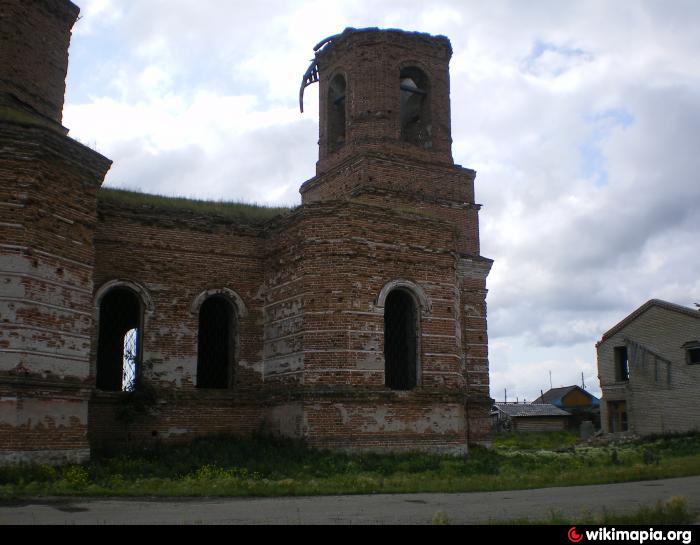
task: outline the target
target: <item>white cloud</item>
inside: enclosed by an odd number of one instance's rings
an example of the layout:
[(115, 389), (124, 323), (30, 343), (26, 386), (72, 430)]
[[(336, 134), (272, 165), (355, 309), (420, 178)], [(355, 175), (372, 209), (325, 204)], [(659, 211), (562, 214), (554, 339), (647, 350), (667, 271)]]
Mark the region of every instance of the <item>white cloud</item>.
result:
[(100, 24), (109, 23), (113, 23), (121, 17), (121, 10), (119, 4), (113, 0), (84, 0), (80, 2), (80, 19), (75, 28), (76, 35), (87, 35), (94, 34), (97, 30)]

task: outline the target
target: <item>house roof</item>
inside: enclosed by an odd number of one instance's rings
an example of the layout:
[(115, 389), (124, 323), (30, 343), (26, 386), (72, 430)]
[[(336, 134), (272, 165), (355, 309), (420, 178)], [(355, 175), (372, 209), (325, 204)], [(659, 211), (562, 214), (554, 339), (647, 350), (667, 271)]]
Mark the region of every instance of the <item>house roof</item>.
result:
[(599, 399), (577, 385), (572, 385), (572, 386), (553, 388), (543, 394), (532, 403), (539, 403), (537, 404), (547, 403), (556, 405), (561, 404), (562, 399), (568, 394), (573, 391), (578, 390), (587, 396), (591, 401), (591, 405), (598, 405)]
[(657, 299), (652, 299), (647, 302), (634, 311), (609, 330), (604, 333), (598, 344), (606, 340), (614, 335), (649, 309), (654, 306), (681, 313), (694, 318), (700, 319), (700, 311), (672, 303)]
[(532, 404), (522, 403), (495, 403), (495, 408), (510, 417), (530, 417), (553, 416), (560, 416), (564, 417), (572, 415), (570, 413), (557, 407), (548, 403)]

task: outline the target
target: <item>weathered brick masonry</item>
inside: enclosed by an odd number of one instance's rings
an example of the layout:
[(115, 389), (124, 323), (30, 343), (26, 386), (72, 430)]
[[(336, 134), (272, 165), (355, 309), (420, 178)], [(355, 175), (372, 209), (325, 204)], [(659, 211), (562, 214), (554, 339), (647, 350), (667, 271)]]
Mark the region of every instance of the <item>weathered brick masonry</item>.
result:
[[(173, 440), (214, 433), (247, 435), (262, 427), (280, 435), (306, 439), (311, 445), (347, 449), (423, 449), (464, 452), (468, 444), (489, 442), (489, 388), (485, 283), (492, 261), (480, 256), (474, 171), (453, 164), (451, 153), (449, 90), (450, 43), (446, 38), (399, 31), (349, 29), (319, 47), (306, 83), (320, 83), (320, 153), (316, 176), (301, 186), (302, 206), (269, 219), (142, 197), (132, 201), (116, 192), (97, 193), (110, 161), (66, 137), (60, 124), (70, 28), (78, 10), (70, 2), (1, 0), (2, 38), (14, 52), (0, 54), (3, 78), (0, 84), (0, 231), (0, 460), (85, 458), (91, 445), (124, 440)], [(137, 331), (132, 349), (144, 378), (157, 387), (157, 402), (150, 412), (127, 425), (115, 416), (128, 388), (121, 344), (127, 330)], [(32, 30), (48, 25), (49, 41), (39, 42)]]
[(66, 0), (53, 1), (39, 0), (0, 0), (0, 65), (3, 69), (0, 73), (0, 94), (9, 95), (14, 99), (55, 122), (61, 123), (65, 91), (65, 82), (71, 29), (79, 13), (78, 7)]
[(88, 400), (94, 384), (90, 379), (89, 351), (93, 327), (92, 316), (94, 248), (93, 238), (96, 224), (97, 191), (111, 162), (67, 137), (60, 123), (67, 65), (67, 51), (70, 29), (79, 11), (70, 2), (3, 0), (0, 4), (0, 248), (0, 461), (83, 459), (88, 456)]

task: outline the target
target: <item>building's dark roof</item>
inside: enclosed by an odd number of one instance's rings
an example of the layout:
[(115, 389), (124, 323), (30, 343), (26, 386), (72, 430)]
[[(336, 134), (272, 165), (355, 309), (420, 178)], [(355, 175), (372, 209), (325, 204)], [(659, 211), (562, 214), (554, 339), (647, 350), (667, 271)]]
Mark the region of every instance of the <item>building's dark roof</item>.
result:
[(665, 301), (656, 299), (652, 299), (647, 302), (634, 311), (609, 330), (604, 333), (599, 344), (614, 335), (653, 306), (661, 307), (667, 310), (678, 312), (692, 317), (700, 319), (700, 311)]
[(572, 415), (566, 411), (547, 403), (534, 404), (522, 403), (496, 403), (495, 408), (510, 417), (530, 417), (553, 416), (560, 416), (564, 417)]
[(549, 390), (532, 402), (538, 404), (546, 403), (560, 406), (563, 398), (572, 391), (577, 390), (581, 391), (584, 394), (591, 400), (591, 405), (597, 406), (599, 403), (599, 399), (583, 389), (576, 385), (565, 387), (553, 388)]

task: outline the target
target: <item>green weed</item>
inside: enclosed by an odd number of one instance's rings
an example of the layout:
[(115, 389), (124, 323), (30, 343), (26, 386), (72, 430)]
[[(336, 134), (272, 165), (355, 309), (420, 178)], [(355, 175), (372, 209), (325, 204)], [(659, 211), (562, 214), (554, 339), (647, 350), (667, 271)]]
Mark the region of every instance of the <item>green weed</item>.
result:
[(120, 451), (96, 451), (92, 461), (84, 466), (69, 465), (59, 468), (43, 465), (0, 468), (0, 498), (57, 495), (126, 496), (259, 496), (386, 493), (484, 491), (579, 485), (665, 478), (700, 474), (700, 435), (681, 438), (673, 437), (625, 443), (612, 446), (580, 446), (551, 449), (517, 449), (511, 446), (491, 449), (471, 448), (468, 456), (453, 456), (422, 453), (381, 454), (373, 453), (348, 454), (307, 448), (303, 443), (260, 436), (245, 440), (229, 437), (198, 439), (186, 444), (138, 446), (133, 444)]

